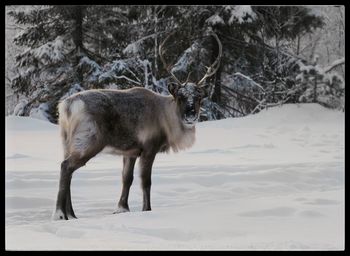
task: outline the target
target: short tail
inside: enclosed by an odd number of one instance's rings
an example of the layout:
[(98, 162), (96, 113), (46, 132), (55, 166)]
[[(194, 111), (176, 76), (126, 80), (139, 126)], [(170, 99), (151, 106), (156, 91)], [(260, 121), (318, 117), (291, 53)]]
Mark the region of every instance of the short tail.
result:
[(74, 132), (79, 124), (80, 119), (84, 117), (84, 102), (80, 99), (69, 98), (59, 103), (58, 107), (59, 117), (58, 121), (60, 128), (64, 152), (64, 157), (65, 159), (69, 156), (70, 152), (70, 146), (72, 138), (73, 138)]

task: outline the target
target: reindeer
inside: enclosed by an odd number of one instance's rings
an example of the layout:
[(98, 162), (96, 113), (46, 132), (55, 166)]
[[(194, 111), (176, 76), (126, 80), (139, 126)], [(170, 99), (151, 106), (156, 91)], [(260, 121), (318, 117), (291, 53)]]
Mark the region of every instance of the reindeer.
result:
[(68, 219), (77, 218), (72, 207), (70, 186), (73, 172), (84, 165), (92, 158), (104, 149), (110, 149), (115, 154), (123, 155), (122, 186), (121, 195), (115, 213), (129, 212), (128, 200), (129, 190), (132, 183), (135, 161), (139, 156), (141, 182), (143, 194), (143, 211), (151, 211), (150, 195), (152, 166), (157, 152), (167, 152), (171, 149), (175, 152), (191, 147), (195, 140), (195, 124), (199, 118), (201, 100), (207, 96), (207, 91), (203, 85), (204, 80), (213, 75), (218, 69), (222, 53), (222, 45), (216, 34), (212, 33), (219, 45), (219, 53), (214, 63), (210, 66), (202, 79), (198, 83), (187, 82), (181, 83), (171, 71), (171, 66), (167, 65), (163, 56), (164, 52), (163, 46), (172, 34), (171, 32), (159, 46), (159, 54), (164, 66), (176, 82), (169, 84), (168, 89), (171, 95), (167, 96), (161, 95), (144, 88), (135, 88), (123, 90), (103, 89), (89, 90), (77, 93), (67, 98), (59, 104), (59, 123), (64, 152), (64, 160), (61, 165), (59, 188), (53, 220)]

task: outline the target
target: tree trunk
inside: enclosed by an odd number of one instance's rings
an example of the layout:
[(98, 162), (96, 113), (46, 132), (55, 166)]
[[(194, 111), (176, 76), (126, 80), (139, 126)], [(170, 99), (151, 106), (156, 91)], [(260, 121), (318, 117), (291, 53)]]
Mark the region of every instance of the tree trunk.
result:
[(327, 65), (331, 64), (330, 63), (330, 55), (328, 46), (326, 47), (327, 51)]
[(72, 14), (74, 18), (75, 22), (75, 27), (73, 33), (73, 39), (77, 50), (79, 49), (77, 48), (82, 48), (83, 44), (83, 33), (82, 29), (83, 23), (83, 8), (85, 7), (79, 6), (74, 6), (72, 9)]
[(277, 74), (278, 68), (280, 65), (280, 40), (278, 36), (276, 36), (275, 39), (275, 45), (277, 57), (277, 63), (275, 71)]
[(301, 40), (300, 35), (298, 35), (297, 38), (297, 50), (296, 54), (298, 57), (300, 50), (300, 38)]
[(316, 103), (317, 101), (317, 78), (315, 75), (314, 85), (314, 89), (313, 102)]
[(277, 58), (277, 65), (275, 67), (275, 81), (273, 85), (272, 92), (272, 102), (275, 103), (275, 92), (277, 88), (277, 77), (279, 76), (279, 72), (278, 70), (281, 62), (280, 49), (280, 40), (279, 36), (276, 36), (275, 39), (276, 40), (275, 43)]
[[(82, 57), (83, 45), (83, 6), (74, 6), (72, 9), (72, 14), (74, 18), (75, 22), (75, 27), (73, 31), (73, 40), (75, 45), (76, 53), (76, 63), (74, 64), (78, 65)], [(82, 72), (77, 71), (77, 73), (78, 82), (81, 86), (83, 81), (83, 76)]]
[[(215, 75), (214, 87), (214, 91), (212, 97), (212, 101), (218, 104), (222, 103), (221, 102), (221, 83), (220, 79), (221, 75), (221, 69), (222, 65), (220, 65)], [(219, 50), (216, 39), (214, 38), (212, 38), (212, 47), (211, 64), (215, 61), (218, 55), (218, 50)]]
[(158, 56), (158, 34), (157, 36), (158, 30), (158, 19), (157, 6), (156, 6), (152, 9), (154, 9), (154, 35), (155, 33), (154, 42), (154, 73), (157, 80), (158, 78), (158, 64), (157, 60)]

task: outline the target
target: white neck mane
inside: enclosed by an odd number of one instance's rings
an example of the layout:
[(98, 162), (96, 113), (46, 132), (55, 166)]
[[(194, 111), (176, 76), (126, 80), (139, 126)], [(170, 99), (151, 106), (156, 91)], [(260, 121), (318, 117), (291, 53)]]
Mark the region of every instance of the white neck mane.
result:
[(178, 115), (177, 106), (172, 97), (168, 97), (165, 104), (169, 104), (169, 106), (164, 108), (165, 112), (164, 113), (165, 121), (162, 125), (168, 139), (169, 146), (171, 147), (174, 152), (178, 152), (179, 150), (183, 150), (189, 148), (194, 144), (195, 140), (195, 127), (187, 127), (183, 124), (179, 114)]

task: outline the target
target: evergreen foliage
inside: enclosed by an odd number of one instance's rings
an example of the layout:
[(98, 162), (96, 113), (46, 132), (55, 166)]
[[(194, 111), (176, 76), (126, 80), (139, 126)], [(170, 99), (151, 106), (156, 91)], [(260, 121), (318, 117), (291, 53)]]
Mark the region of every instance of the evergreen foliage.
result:
[(335, 74), (319, 73), (317, 67), (305, 69), (311, 64), (292, 51), (295, 39), (325, 25), (322, 17), (312, 14), (309, 8), (298, 6), (142, 6), (36, 6), (28, 11), (12, 11), (8, 13), (14, 18), (17, 24), (22, 24), (27, 27), (14, 39), (14, 43), (28, 48), (16, 56), (18, 75), (12, 79), (11, 87), (17, 92), (27, 96), (28, 101), (22, 101), (16, 113), (22, 115), (28, 115), (42, 111), (50, 122), (57, 122), (57, 103), (74, 92), (96, 88), (113, 88), (124, 89), (136, 86), (144, 87), (163, 94), (167, 94), (167, 84), (173, 81), (160, 60), (158, 49), (159, 45), (169, 33), (175, 31), (173, 38), (165, 47), (167, 61), (172, 64), (172, 71), (182, 81), (198, 82), (204, 75), (207, 68), (217, 56), (218, 48), (215, 39), (207, 36), (208, 31), (213, 30), (218, 36), (224, 47), (220, 67), (216, 74), (205, 82), (211, 89), (210, 97), (203, 104), (202, 120), (210, 120), (250, 114), (272, 105), (287, 102), (315, 101), (308, 93), (312, 90), (313, 76), (318, 82), (316, 101), (330, 107), (341, 107), (344, 93), (342, 78)]

